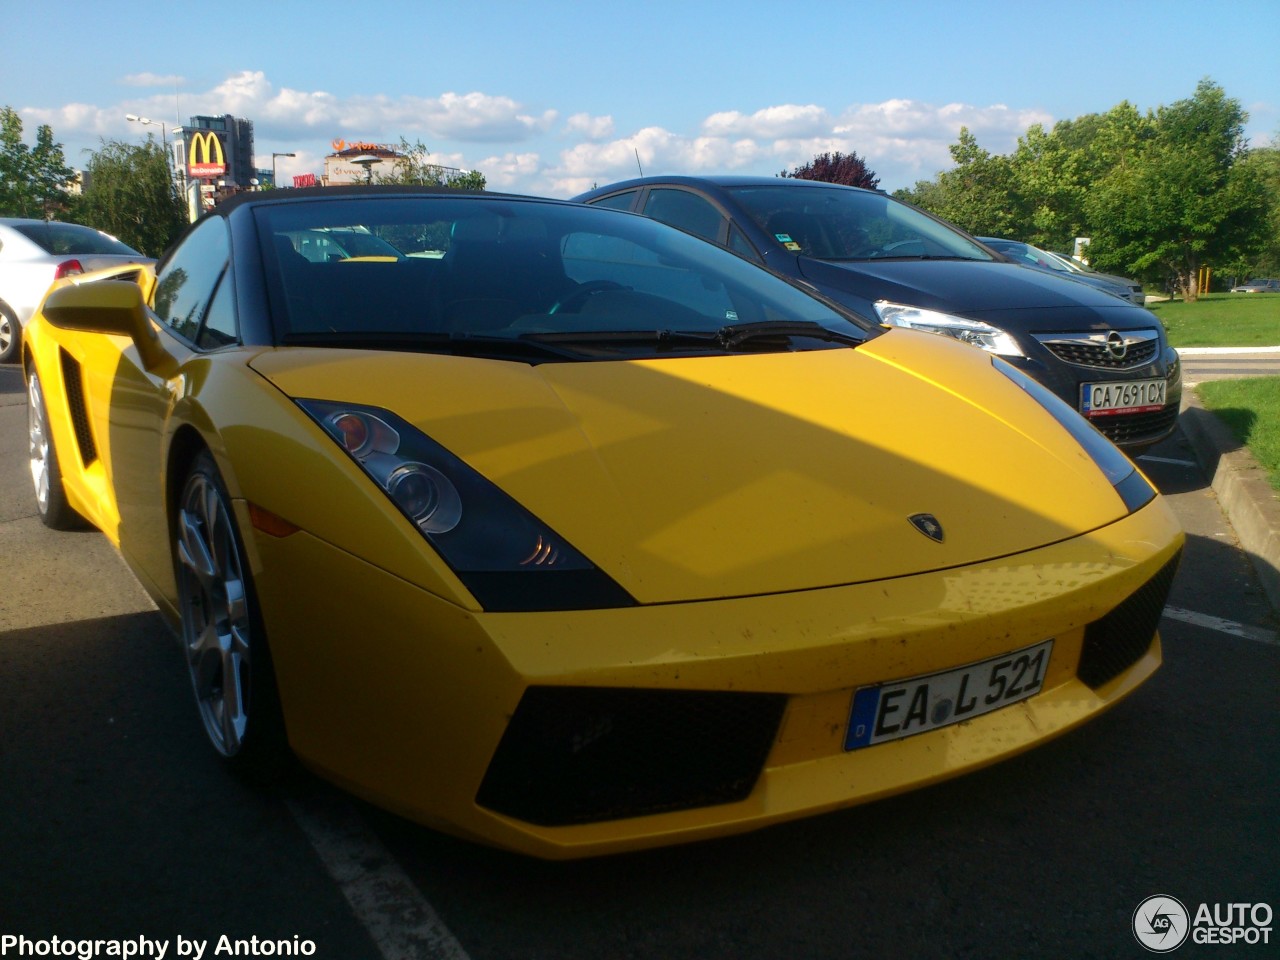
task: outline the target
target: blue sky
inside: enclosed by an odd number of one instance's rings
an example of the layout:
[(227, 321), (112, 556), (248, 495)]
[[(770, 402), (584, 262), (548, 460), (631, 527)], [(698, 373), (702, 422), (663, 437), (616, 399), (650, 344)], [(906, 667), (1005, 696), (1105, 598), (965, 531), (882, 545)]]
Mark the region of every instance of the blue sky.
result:
[(491, 188), (563, 197), (637, 173), (637, 152), (645, 173), (778, 173), (828, 150), (857, 151), (891, 191), (932, 177), (950, 164), (947, 148), (966, 125), (991, 152), (1008, 153), (1028, 126), (1107, 110), (1125, 99), (1145, 111), (1191, 96), (1200, 78), (1210, 77), (1249, 111), (1248, 135), (1257, 146), (1280, 137), (1280, 0), (1053, 2), (833, 2), (808, 4), (672, 0), (415, 3), (315, 0), (300, 4), (65, 1), (54, 6), (4, 0), (4, 56), (0, 58), (0, 103), (20, 111), (29, 144), (39, 123), (48, 123), (74, 166), (104, 139), (140, 140), (149, 129), (123, 119), (130, 112), (177, 126), (196, 114), (233, 114), (254, 121), (258, 165), (268, 167), (272, 151), (298, 154), (278, 161), (279, 176), (320, 171), (333, 139), (426, 143), (437, 163), (483, 171)]

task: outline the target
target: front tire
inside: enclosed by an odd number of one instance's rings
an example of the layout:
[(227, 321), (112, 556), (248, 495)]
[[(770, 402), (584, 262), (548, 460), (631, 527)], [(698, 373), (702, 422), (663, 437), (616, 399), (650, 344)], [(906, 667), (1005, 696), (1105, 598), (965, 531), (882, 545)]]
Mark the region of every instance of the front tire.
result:
[(211, 455), (206, 451), (197, 455), (186, 476), (175, 517), (173, 550), (178, 582), (182, 641), (199, 716), (209, 743), (233, 768), (259, 777), (279, 770), (286, 755), (283, 726), (265, 634), (229, 495)]
[(52, 529), (67, 530), (83, 528), (87, 522), (67, 501), (57, 454), (49, 427), (48, 415), (40, 380), (33, 367), (29, 373), (28, 390), (29, 463), (39, 515), (43, 523)]

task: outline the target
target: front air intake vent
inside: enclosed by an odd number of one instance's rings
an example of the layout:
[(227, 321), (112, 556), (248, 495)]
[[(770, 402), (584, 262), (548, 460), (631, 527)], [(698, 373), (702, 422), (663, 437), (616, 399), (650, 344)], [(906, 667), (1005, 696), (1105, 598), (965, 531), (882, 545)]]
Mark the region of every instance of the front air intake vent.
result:
[(775, 739), (787, 698), (780, 694), (568, 687), (532, 687), (525, 692), (501, 741), (476, 798), (481, 806), (523, 821), (548, 826), (596, 822), (740, 801), (751, 793)]
[(1146, 583), (1109, 613), (1086, 628), (1077, 676), (1089, 687), (1096, 690), (1115, 678), (1135, 664), (1151, 646), (1180, 558), (1180, 552)]

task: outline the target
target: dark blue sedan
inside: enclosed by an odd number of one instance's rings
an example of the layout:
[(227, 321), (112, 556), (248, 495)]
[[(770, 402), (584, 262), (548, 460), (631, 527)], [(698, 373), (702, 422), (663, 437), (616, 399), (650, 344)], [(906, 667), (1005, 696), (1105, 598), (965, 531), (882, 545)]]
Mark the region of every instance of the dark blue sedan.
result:
[(1159, 319), (1149, 311), (1075, 281), (1025, 269), (946, 222), (882, 193), (816, 181), (771, 177), (670, 177), (639, 178), (598, 188), (574, 198), (580, 202), (641, 213), (722, 245), (881, 324), (913, 327), (953, 337), (998, 356), (1035, 377), (1076, 408), (1117, 444), (1134, 454), (1166, 437), (1174, 429), (1181, 397), (1179, 360)]

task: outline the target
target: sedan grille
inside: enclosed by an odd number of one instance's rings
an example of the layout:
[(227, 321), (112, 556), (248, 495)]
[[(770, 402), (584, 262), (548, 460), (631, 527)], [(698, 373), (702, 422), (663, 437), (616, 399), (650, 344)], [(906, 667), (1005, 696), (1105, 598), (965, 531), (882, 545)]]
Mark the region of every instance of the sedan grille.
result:
[(1110, 612), (1087, 627), (1077, 674), (1082, 683), (1096, 690), (1115, 678), (1135, 664), (1151, 646), (1180, 558), (1179, 552), (1145, 584)]
[(1106, 334), (1055, 335), (1039, 338), (1042, 345), (1061, 360), (1074, 365), (1108, 369), (1127, 369), (1151, 363), (1156, 357), (1159, 346), (1158, 336), (1152, 331), (1141, 331), (1114, 337), (1109, 341)]
[(502, 739), (476, 797), (477, 804), (516, 819), (545, 826), (595, 822), (739, 801), (750, 795), (774, 741), (787, 698), (780, 694), (564, 687), (531, 687), (525, 692)]

